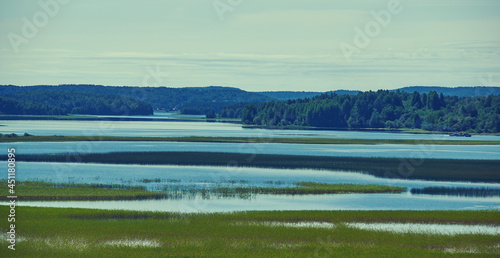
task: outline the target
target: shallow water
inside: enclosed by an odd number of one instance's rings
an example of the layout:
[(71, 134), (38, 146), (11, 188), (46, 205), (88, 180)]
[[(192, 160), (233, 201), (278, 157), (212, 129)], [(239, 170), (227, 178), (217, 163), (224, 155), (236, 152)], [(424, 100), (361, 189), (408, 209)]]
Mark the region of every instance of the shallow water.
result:
[[(279, 130), (257, 129), (248, 129), (242, 128), (240, 124), (207, 122), (162, 121), (81, 121), (71, 120), (67, 121), (55, 120), (0, 120), (0, 133), (5, 134), (15, 133), (23, 135), (25, 132), (35, 135), (92, 136), (127, 136), (144, 137), (148, 136), (165, 137), (196, 136), (229, 137), (254, 137), (299, 138), (341, 138), (364, 139), (398, 139), (433, 140), (458, 140), (462, 141), (479, 140), (488, 140), (499, 141), (500, 137), (488, 135), (475, 135), (469, 138), (461, 137), (450, 137), (445, 134), (420, 134), (373, 132), (345, 131), (315, 130)], [(165, 118), (165, 116), (156, 116), (159, 118)]]
[[(434, 224), (412, 223), (366, 223), (353, 222), (349, 223), (343, 223), (345, 226), (366, 230), (387, 231), (397, 233), (412, 233), (435, 234), (449, 235), (464, 234), (500, 235), (500, 226), (492, 225), (476, 225), (454, 224)], [(238, 223), (244, 225), (251, 225), (275, 227), (286, 227), (309, 228), (321, 228), (332, 229), (338, 226), (335, 223), (311, 221), (313, 222), (281, 222), (271, 221), (265, 222), (258, 222)]]
[[(46, 162), (17, 162), (18, 172), (15, 179), (23, 181), (34, 180), (58, 183), (120, 184), (135, 186), (143, 186), (153, 190), (162, 189), (166, 186), (170, 188), (175, 187), (181, 187), (210, 188), (224, 186), (262, 187), (282, 187), (295, 186), (296, 182), (302, 181), (335, 184), (374, 184), (406, 187), (411, 188), (438, 187), (457, 187), (480, 188), (486, 187), (494, 189), (500, 189), (500, 183), (480, 183), (437, 181), (379, 178), (371, 175), (352, 172), (344, 172), (324, 170), (302, 169), (281, 169), (234, 167), (186, 166), (158, 165), (129, 165), (95, 164), (89, 163), (79, 164), (75, 163), (71, 164)], [(143, 179), (159, 179), (160, 182), (143, 183)], [(0, 166), (7, 166), (6, 161), (1, 161)]]
[[(141, 185), (151, 190), (160, 190), (165, 187), (208, 188), (223, 186), (267, 186), (278, 187), (291, 186), (300, 181), (330, 183), (379, 184), (410, 187), (408, 188), (435, 186), (462, 187), (489, 187), (500, 188), (499, 184), (444, 182), (398, 179), (384, 179), (357, 173), (300, 169), (296, 170), (222, 167), (119, 165), (93, 164), (73, 164), (17, 161), (16, 180), (39, 180), (64, 183), (89, 183)], [(255, 195), (248, 199), (228, 198), (203, 198), (199, 196), (181, 199), (130, 201), (19, 201), (20, 206), (72, 207), (112, 209), (192, 212), (224, 212), (254, 210), (429, 210), (500, 209), (500, 198), (473, 198), (403, 194), (357, 194), (292, 196), (288, 195)], [(95, 142), (27, 143), (1, 143), (0, 148), (16, 147), (16, 154), (67, 153), (101, 153), (117, 151), (184, 151), (229, 152), (249, 154), (273, 154), (356, 157), (436, 158), (465, 159), (500, 159), (500, 146), (395, 145), (391, 144), (371, 145), (325, 145), (291, 144), (180, 143), (172, 142)], [(474, 136), (470, 138), (460, 138), (437, 135), (400, 134), (376, 132), (242, 129), (238, 124), (196, 122), (122, 121), (38, 121), (0, 121), (0, 133), (30, 133), (36, 135), (131, 136), (207, 136), (331, 138), (379, 139), (465, 140), (500, 140), (497, 136)], [(145, 183), (142, 179), (157, 179), (161, 182)], [(0, 166), (7, 167), (4, 160)]]
[[(280, 187), (291, 186), (300, 181), (340, 184), (344, 183), (357, 184), (377, 184), (408, 187), (408, 188), (436, 186), (461, 187), (487, 187), (500, 189), (500, 184), (487, 183), (444, 182), (398, 179), (386, 179), (358, 173), (300, 169), (296, 170), (252, 168), (179, 166), (104, 165), (100, 164), (72, 164), (33, 162), (18, 162), (17, 180), (40, 180), (60, 183), (64, 182), (139, 185), (144, 186), (152, 190), (162, 190), (165, 186), (170, 189), (178, 187), (183, 188), (209, 188), (226, 186), (263, 187)], [(194, 212), (222, 212), (252, 210), (405, 210), (451, 210), (474, 209), (500, 209), (500, 198), (496, 197), (481, 198), (416, 195), (406, 192), (401, 194), (348, 194), (326, 195), (253, 195), (249, 198), (223, 198), (219, 196), (208, 196), (208, 198), (197, 195), (186, 198), (159, 200), (129, 201), (79, 201), (35, 202), (21, 201), (19, 205), (30, 205), (54, 207), (70, 207), (139, 210)], [(159, 179), (160, 182), (144, 183), (142, 179)]]
[(342, 157), (374, 157), (424, 159), (432, 158), (439, 159), (471, 159), (494, 160), (500, 159), (500, 145), (425, 145), (391, 144), (364, 145), (358, 144), (290, 144), (268, 143), (209, 143), (187, 142), (105, 142), (34, 142), (0, 143), (0, 149), (16, 147), (16, 154), (74, 153), (85, 153), (130, 152), (180, 151), (181, 152), (212, 152), (254, 154), (304, 155)]
[(427, 224), (405, 223), (346, 223), (347, 226), (356, 228), (360, 229), (382, 231), (387, 231), (397, 233), (412, 233), (435, 234), (451, 235), (464, 234), (471, 234), (494, 235), (500, 235), (500, 226), (482, 225), (463, 225), (441, 224)]
[(500, 200), (487, 198), (464, 198), (442, 197), (415, 196), (404, 194), (341, 194), (331, 195), (258, 195), (250, 199), (220, 198), (205, 199), (200, 196), (192, 199), (176, 199), (116, 201), (18, 201), (17, 206), (50, 207), (64, 207), (83, 208), (125, 210), (152, 211), (200, 213), (219, 212), (279, 210), (473, 210), (500, 209)]

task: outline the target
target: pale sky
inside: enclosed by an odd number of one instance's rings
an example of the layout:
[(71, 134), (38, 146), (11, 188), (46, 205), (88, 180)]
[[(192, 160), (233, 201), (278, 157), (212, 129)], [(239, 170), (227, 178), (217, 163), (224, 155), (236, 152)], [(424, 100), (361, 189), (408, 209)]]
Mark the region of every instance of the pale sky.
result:
[(0, 0), (0, 84), (28, 85), (47, 84), (98, 84), (114, 86), (163, 86), (172, 87), (229, 86), (251, 91), (324, 91), (340, 89), (361, 90), (392, 89), (407, 86), (500, 86), (500, 0), (400, 0), (195, 0), (36, 0)]

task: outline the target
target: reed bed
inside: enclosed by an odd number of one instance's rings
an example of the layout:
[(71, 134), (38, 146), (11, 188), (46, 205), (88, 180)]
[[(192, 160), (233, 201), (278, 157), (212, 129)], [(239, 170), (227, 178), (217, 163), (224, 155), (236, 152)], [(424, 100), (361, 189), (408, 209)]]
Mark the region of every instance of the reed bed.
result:
[[(190, 188), (166, 187), (161, 191), (148, 191), (145, 187), (139, 186), (134, 186), (98, 184), (53, 183), (37, 181), (18, 181), (15, 188), (18, 199), (23, 200), (130, 200), (153, 199), (178, 199), (194, 197), (200, 194), (203, 198), (220, 197), (233, 197), (248, 198), (256, 194), (273, 194), (277, 195), (284, 194), (292, 195), (311, 194), (330, 194), (353, 193), (399, 193), (406, 190), (406, 188), (380, 185), (329, 184), (324, 184), (305, 182), (298, 183), (296, 187), (287, 187), (283, 188), (269, 187), (220, 187), (208, 189), (202, 188)], [(0, 191), (8, 192), (8, 186), (5, 180), (0, 185)], [(7, 196), (0, 196), (0, 199), (6, 200)]]

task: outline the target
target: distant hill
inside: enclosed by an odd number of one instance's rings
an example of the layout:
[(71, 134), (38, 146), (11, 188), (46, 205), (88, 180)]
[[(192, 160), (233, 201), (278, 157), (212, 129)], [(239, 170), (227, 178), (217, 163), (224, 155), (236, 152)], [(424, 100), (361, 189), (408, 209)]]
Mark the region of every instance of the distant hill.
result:
[[(255, 92), (260, 94), (271, 98), (275, 100), (281, 100), (279, 101), (288, 100), (300, 99), (311, 98), (322, 94), (325, 92), (316, 92), (296, 91), (267, 91), (263, 92)], [(359, 93), (359, 91), (349, 90), (336, 90), (334, 91), (330, 91), (327, 93), (335, 93), (339, 95), (355, 95)]]
[[(428, 93), (435, 90), (438, 94), (442, 93), (446, 96), (456, 96), (460, 97), (477, 96), (500, 95), (500, 87), (485, 87), (481, 86), (475, 87), (455, 87), (423, 86), (411, 86), (395, 89), (390, 91), (394, 92), (399, 91), (405, 92), (412, 93), (416, 91), (420, 93)], [(322, 94), (325, 92), (317, 92), (295, 91), (266, 91), (264, 92), (255, 92), (279, 101), (288, 100), (311, 98)], [(361, 91), (355, 90), (333, 90), (326, 93), (333, 93), (339, 95), (356, 95)]]
[[(39, 109), (52, 110), (45, 113), (62, 113), (54, 107), (59, 107), (70, 113), (75, 111), (96, 113), (96, 108), (87, 101), (88, 95), (79, 95), (75, 93), (107, 95), (104, 101), (102, 97), (92, 96), (103, 103), (98, 110), (105, 110), (110, 107), (108, 102), (116, 99), (125, 97), (139, 101), (128, 108), (142, 114), (149, 113), (148, 108), (142, 105), (142, 102), (149, 103), (153, 109), (170, 111), (172, 110), (181, 111), (187, 114), (205, 114), (213, 112), (220, 113), (225, 107), (233, 107), (226, 111), (238, 116), (244, 107), (243, 103), (260, 103), (270, 101), (284, 101), (300, 99), (311, 99), (320, 95), (325, 92), (291, 91), (248, 92), (237, 88), (216, 86), (202, 87), (171, 88), (165, 87), (104, 86), (100, 85), (64, 85), (54, 86), (46, 85), (28, 86), (0, 85), (0, 96), (8, 98), (12, 101), (18, 100), (21, 107), (23, 101), (28, 101), (31, 109), (36, 109), (37, 105), (42, 104)], [(438, 94), (442, 93), (447, 96), (457, 96), (462, 97), (496, 95), (500, 95), (500, 87), (457, 87), (453, 88), (443, 87), (412, 86), (398, 89), (392, 91), (428, 93), (435, 90)], [(43, 100), (37, 97), (37, 93), (29, 94), (35, 92), (40, 92), (49, 97), (51, 92), (60, 99), (69, 99), (69, 95), (60, 93), (72, 93), (73, 97), (63, 105), (59, 103), (47, 102), (51, 98), (47, 97)], [(361, 91), (353, 90), (335, 90), (326, 92), (341, 95), (357, 95)], [(80, 102), (77, 96), (82, 97)]]
[(71, 92), (92, 93), (130, 97), (139, 100), (150, 103), (154, 109), (175, 110), (180, 110), (183, 108), (209, 108), (218, 111), (226, 106), (237, 104), (243, 102), (255, 103), (256, 102), (263, 102), (273, 100), (273, 98), (262, 95), (258, 93), (248, 92), (237, 88), (213, 86), (207, 87), (174, 88), (160, 87), (100, 86), (102, 85), (69, 85), (49, 86), (45, 85), (33, 86), (15, 86), (9, 85), (0, 87), (0, 96), (10, 96), (21, 93), (34, 91)]
[[(448, 96), (468, 97), (493, 95), (500, 95), (500, 87), (486, 87), (482, 86), (474, 87), (457, 87), (449, 88), (451, 87), (428, 86), (411, 86), (409, 87), (405, 87), (398, 89), (405, 92), (412, 93), (416, 91), (420, 93), (428, 93), (431, 91), (436, 91), (438, 94), (443, 93), (443, 95)], [(397, 91), (397, 89), (390, 91)]]
[(40, 91), (30, 91), (9, 95), (4, 97), (0, 96), (0, 114), (15, 115), (56, 115), (79, 114), (102, 115), (153, 115), (153, 110), (150, 104), (133, 98), (113, 95), (108, 95), (92, 93), (70, 92)]
[(285, 100), (296, 99), (311, 98), (318, 95), (322, 94), (322, 92), (315, 92), (295, 91), (265, 91), (263, 92), (255, 92), (257, 93), (266, 96), (275, 100), (281, 100), (279, 101)]

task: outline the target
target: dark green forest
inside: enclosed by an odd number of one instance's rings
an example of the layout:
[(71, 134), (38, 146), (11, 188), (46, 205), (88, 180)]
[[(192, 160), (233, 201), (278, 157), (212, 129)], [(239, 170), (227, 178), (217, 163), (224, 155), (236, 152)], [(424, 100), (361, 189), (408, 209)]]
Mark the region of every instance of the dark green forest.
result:
[(45, 85), (33, 86), (21, 86), (5, 85), (0, 87), (0, 96), (8, 97), (20, 93), (36, 91), (66, 92), (73, 93), (93, 93), (126, 97), (150, 103), (154, 110), (177, 111), (185, 110), (187, 114), (201, 114), (205, 115), (208, 111), (215, 110), (217, 113), (224, 107), (244, 102), (263, 102), (272, 100), (273, 98), (256, 93), (244, 91), (237, 88), (212, 86), (208, 87), (172, 88), (162, 87), (143, 87), (121, 86), (80, 85), (69, 85), (49, 86)]
[(433, 91), (421, 94), (417, 92), (411, 93), (397, 91), (393, 92), (381, 90), (375, 92), (361, 92), (356, 95), (338, 95), (334, 93), (327, 93), (311, 98), (283, 101), (272, 101), (258, 105), (248, 104), (242, 111), (243, 124), (276, 127), (310, 126), (314, 127), (358, 129), (363, 128), (416, 128), (435, 131), (459, 131), (481, 133), (493, 133), (500, 132), (500, 96), (491, 95), (487, 96), (471, 97), (444, 96)]
[(63, 92), (43, 91), (29, 91), (22, 93), (14, 94), (7, 97), (0, 97), (0, 114), (17, 115), (56, 115), (79, 114), (102, 115), (153, 115), (153, 110), (151, 104), (127, 97), (123, 97), (112, 95), (106, 95), (91, 93)]

